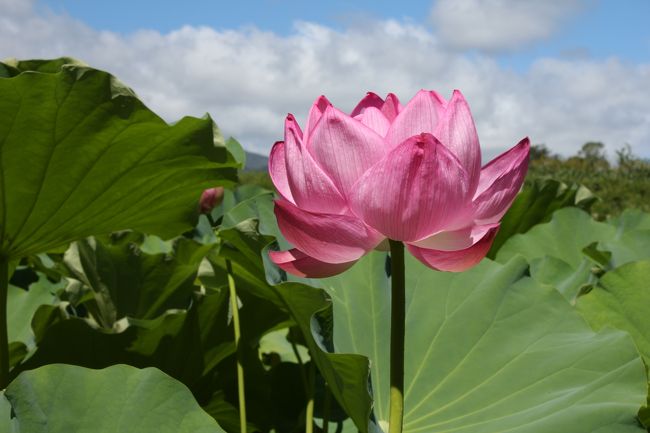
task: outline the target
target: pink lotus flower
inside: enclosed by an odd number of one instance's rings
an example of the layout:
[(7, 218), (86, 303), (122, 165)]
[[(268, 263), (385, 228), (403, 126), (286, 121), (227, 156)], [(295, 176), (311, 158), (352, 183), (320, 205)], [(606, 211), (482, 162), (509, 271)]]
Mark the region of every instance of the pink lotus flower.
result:
[(338, 110), (322, 95), (311, 108), (303, 133), (292, 115), (288, 115), (285, 124), (285, 139), (273, 146), (269, 161), (270, 175), (281, 197), (274, 204), (280, 230), (295, 249), (271, 252), (270, 257), (281, 268), (294, 275), (312, 277), (325, 277), (343, 272), (372, 249), (385, 249), (386, 239), (402, 241), (416, 258), (431, 268), (444, 271), (462, 271), (475, 265), (486, 255), (498, 230), (499, 222), (522, 185), (528, 167), (529, 141), (526, 137), (512, 148), (481, 168), (481, 155), (478, 138), (468, 104), (458, 90), (448, 102), (435, 92), (421, 90), (404, 108), (395, 95), (389, 94), (385, 100), (370, 92), (349, 115)]

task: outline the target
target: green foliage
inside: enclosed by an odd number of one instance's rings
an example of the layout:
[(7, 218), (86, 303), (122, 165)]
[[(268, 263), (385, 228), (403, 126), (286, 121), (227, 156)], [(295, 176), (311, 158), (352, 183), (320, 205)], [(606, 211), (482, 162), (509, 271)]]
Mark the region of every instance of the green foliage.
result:
[(588, 189), (574, 184), (570, 186), (552, 179), (532, 181), (524, 186), (523, 190), (519, 193), (502, 220), (499, 231), (488, 254), (488, 258), (494, 258), (501, 247), (509, 238), (518, 233), (524, 233), (535, 225), (549, 221), (555, 211), (561, 208), (572, 206), (588, 210), (596, 199)]
[(647, 309), (650, 304), (650, 282), (648, 278), (650, 274), (650, 260), (644, 260), (625, 264), (605, 274), (594, 289), (578, 299), (577, 307), (583, 314), (594, 328), (599, 329), (609, 326), (627, 331), (631, 335), (644, 358), (647, 365), (650, 365), (650, 316)]
[[(634, 211), (627, 211), (618, 218), (605, 223), (593, 220), (586, 212), (573, 208), (566, 208), (556, 212), (550, 222), (536, 226), (526, 233), (511, 237), (498, 252), (496, 260), (505, 263), (517, 254), (525, 257), (529, 263), (531, 276), (541, 283), (556, 288), (572, 302), (582, 290), (587, 290), (603, 272), (625, 263), (650, 257), (650, 231), (645, 226), (650, 223), (650, 215)], [(634, 243), (627, 240), (634, 239)]]
[[(289, 282), (273, 285), (268, 282), (282, 282), (282, 276), (276, 268), (269, 266), (266, 247), (274, 238), (260, 234), (279, 232), (272, 211), (272, 197), (268, 194), (262, 194), (246, 200), (231, 210), (224, 218), (224, 225), (218, 233), (220, 238), (227, 243), (220, 253), (223, 258), (210, 257), (213, 264), (217, 269), (225, 267), (223, 260), (228, 258), (232, 262), (238, 290), (270, 301), (289, 315), (302, 334), (303, 340), (310, 351), (310, 356), (329, 385), (332, 393), (338, 402), (346, 411), (361, 431), (366, 431), (371, 410), (371, 397), (368, 391), (369, 366), (367, 359), (359, 355), (337, 354), (329, 353), (332, 348), (332, 314), (331, 303), (325, 291), (317, 290), (304, 284)], [(231, 223), (238, 220), (242, 221), (231, 227)], [(250, 219), (243, 218), (257, 217), (260, 222)]]
[(650, 161), (644, 160), (633, 155), (629, 147), (624, 147), (616, 152), (616, 162), (612, 165), (605, 156), (603, 143), (589, 142), (584, 144), (578, 155), (565, 159), (555, 156), (543, 146), (533, 146), (531, 153), (531, 162), (527, 179), (527, 183), (534, 182), (540, 179), (554, 179), (569, 184), (583, 185), (593, 192), (600, 200), (594, 204), (591, 209), (593, 216), (600, 220), (619, 215), (624, 209), (631, 208), (641, 209), (646, 212), (650, 212)]
[(200, 119), (187, 117), (171, 126), (145, 107), (128, 88), (107, 73), (63, 61), (27, 62), (32, 71), (18, 63), (19, 74), (0, 79), (0, 201), (0, 255), (11, 260), (43, 252), (87, 236), (125, 229), (137, 229), (167, 237), (178, 235), (195, 224), (198, 213), (196, 202), (202, 190), (215, 184), (232, 185), (235, 180), (237, 163), (224, 146), (215, 146), (214, 124), (210, 118)]
[[(235, 139), (224, 140), (211, 120), (186, 118), (171, 127), (142, 105), (133, 92), (110, 75), (66, 58), (52, 61), (16, 61), (0, 64), (0, 226), (0, 263), (7, 274), (9, 342), (5, 347), (10, 383), (0, 400), (0, 432), (239, 431), (237, 360), (244, 366), (248, 432), (298, 433), (305, 430), (307, 401), (313, 399), (318, 426), (329, 413), (330, 431), (379, 433), (387, 417), (389, 290), (387, 254), (374, 251), (341, 276), (319, 281), (289, 277), (269, 261), (268, 250), (288, 247), (274, 220), (272, 186), (266, 173), (243, 173), (241, 186), (226, 191), (222, 204), (199, 219), (197, 201), (203, 187), (232, 186), (247, 156)], [(587, 212), (595, 199), (573, 179), (537, 180), (528, 183), (506, 216), (489, 258), (472, 270), (458, 274), (435, 272), (409, 257), (407, 263), (406, 432), (640, 432), (635, 415), (647, 396), (645, 370), (627, 331), (647, 358), (647, 280), (650, 238), (650, 214), (629, 210), (606, 222), (594, 221)], [(535, 163), (570, 164), (608, 176), (613, 169), (603, 157), (601, 144), (591, 143), (573, 160), (561, 161), (542, 148), (534, 148)], [(236, 348), (228, 281), (230, 271), (236, 286), (242, 340)], [(618, 165), (644, 174), (645, 164), (622, 152)], [(580, 313), (599, 331), (592, 332)]]
[(196, 404), (187, 388), (155, 369), (150, 368), (141, 370), (122, 365), (116, 365), (100, 371), (65, 365), (49, 365), (20, 375), (0, 397), (2, 401), (8, 402), (15, 417), (4, 431), (18, 433), (88, 433), (92, 432), (115, 433), (217, 433), (224, 431)]
[(265, 169), (264, 171), (250, 171), (241, 173), (240, 178), (240, 182), (244, 185), (252, 184), (260, 186), (269, 190), (273, 190), (274, 186), (268, 173)]
[[(513, 260), (502, 266), (488, 260), (470, 271), (459, 273), (432, 272), (413, 258), (407, 258), (407, 315), (404, 431), (468, 432), (517, 431), (535, 432), (568, 431), (574, 432), (595, 430), (620, 409), (620, 424), (611, 427), (613, 431), (639, 431), (633, 416), (645, 396), (644, 370), (628, 337), (618, 332), (593, 333), (555, 290), (543, 288), (525, 275), (527, 267), (523, 260)], [(373, 253), (344, 274), (321, 281), (334, 301), (335, 323), (346, 325), (335, 327), (334, 341), (337, 351), (361, 353), (371, 359), (376, 418), (388, 421), (388, 356), (390, 312), (389, 298), (390, 282), (385, 271), (385, 253)], [(601, 408), (600, 412), (586, 412), (582, 409), (593, 404)], [(614, 402), (610, 399), (613, 394), (626, 395), (625, 399)]]

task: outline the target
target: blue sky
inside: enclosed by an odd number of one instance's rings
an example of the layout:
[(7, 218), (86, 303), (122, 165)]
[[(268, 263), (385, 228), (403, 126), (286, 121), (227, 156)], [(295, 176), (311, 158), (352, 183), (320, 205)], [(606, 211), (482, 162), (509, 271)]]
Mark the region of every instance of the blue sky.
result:
[[(226, 7), (209, 0), (179, 1), (126, 0), (98, 1), (76, 0), (42, 0), (41, 5), (57, 12), (66, 13), (97, 29), (128, 33), (143, 29), (153, 29), (163, 32), (170, 32), (185, 25), (208, 26), (218, 29), (238, 28), (252, 26), (282, 35), (292, 34), (295, 21), (310, 21), (341, 29), (356, 21), (367, 19), (392, 19), (406, 20), (427, 26), (432, 5), (431, 0), (391, 1), (315, 1), (311, 2), (290, 0), (231, 1)], [(538, 41), (512, 53), (499, 54), (498, 58), (502, 65), (524, 71), (536, 58), (545, 56), (558, 57), (587, 57), (601, 59), (613, 56), (629, 62), (650, 62), (650, 0), (598, 0), (589, 2), (583, 10), (568, 19), (557, 33), (547, 40)]]
[(316, 2), (272, 0), (220, 2), (205, 0), (185, 1), (0, 0), (0, 59), (70, 56), (111, 72), (133, 88), (152, 109), (171, 122), (185, 115), (200, 116), (209, 112), (226, 134), (236, 137), (249, 150), (267, 154), (273, 142), (282, 138), (282, 122), (288, 111), (303, 119), (315, 98), (324, 93), (339, 108), (349, 111), (366, 92), (395, 93), (405, 102), (420, 89), (433, 89), (448, 97), (454, 89), (460, 89), (470, 103), (485, 155), (491, 157), (509, 148), (525, 135), (564, 156), (575, 154), (585, 141), (603, 141), (610, 156), (627, 143), (636, 154), (650, 158), (650, 24), (650, 0), (504, 0), (326, 1)]

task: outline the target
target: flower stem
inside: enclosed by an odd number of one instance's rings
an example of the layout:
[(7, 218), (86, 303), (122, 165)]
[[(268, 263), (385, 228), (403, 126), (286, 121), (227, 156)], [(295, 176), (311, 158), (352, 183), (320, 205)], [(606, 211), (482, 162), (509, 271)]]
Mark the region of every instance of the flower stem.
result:
[(8, 384), (9, 378), (9, 349), (8, 338), (7, 315), (7, 306), (9, 275), (9, 263), (7, 259), (1, 256), (0, 257), (0, 390), (5, 389)]
[(405, 280), (404, 247), (402, 242), (390, 240), (391, 270), (391, 329), (390, 352), (390, 399), (389, 422), (389, 433), (401, 433), (403, 421), (404, 368), (405, 330)]
[(245, 402), (244, 373), (242, 361), (242, 355), (240, 347), (240, 339), (241, 335), (239, 317), (239, 309), (238, 300), (236, 292), (236, 288), (232, 270), (231, 262), (226, 259), (226, 264), (229, 289), (230, 305), (232, 313), (234, 331), (237, 362), (237, 376), (239, 401), (240, 429), (241, 433), (246, 433), (247, 429), (246, 406)]
[(315, 388), (315, 368), (313, 360), (309, 366), (309, 391), (308, 400), (306, 408), (306, 416), (305, 433), (313, 433), (313, 422), (314, 410)]

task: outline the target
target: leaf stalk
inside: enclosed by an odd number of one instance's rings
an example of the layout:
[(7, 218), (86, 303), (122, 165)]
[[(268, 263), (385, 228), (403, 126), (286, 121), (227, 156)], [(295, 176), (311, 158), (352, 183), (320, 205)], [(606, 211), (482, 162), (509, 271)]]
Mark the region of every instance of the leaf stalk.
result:
[(7, 387), (9, 380), (9, 348), (8, 335), (7, 312), (9, 273), (9, 261), (4, 257), (0, 256), (0, 390), (4, 389)]
[(238, 393), (239, 401), (240, 433), (247, 433), (247, 423), (246, 410), (245, 389), (244, 374), (242, 354), (240, 346), (241, 330), (239, 316), (239, 308), (235, 282), (233, 277), (232, 266), (230, 260), (226, 260), (226, 266), (229, 290), (230, 304), (232, 314), (235, 342), (237, 365), (237, 371)]

